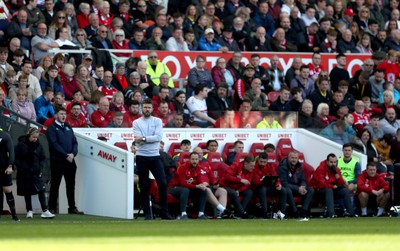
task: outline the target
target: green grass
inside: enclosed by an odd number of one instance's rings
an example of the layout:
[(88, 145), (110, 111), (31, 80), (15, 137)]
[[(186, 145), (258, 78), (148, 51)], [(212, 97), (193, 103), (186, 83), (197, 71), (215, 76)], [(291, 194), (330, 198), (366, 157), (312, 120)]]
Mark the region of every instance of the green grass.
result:
[(163, 221), (157, 220), (149, 222), (141, 220), (122, 220), (92, 216), (58, 215), (54, 220), (41, 220), (37, 214), (33, 220), (26, 220), (21, 214), (21, 222), (16, 223), (11, 221), (9, 216), (1, 216), (0, 221), (0, 250), (110, 250), (114, 251), (125, 250), (183, 250), (187, 251), (202, 250), (241, 250), (245, 251), (273, 249), (286, 250), (374, 250), (398, 250), (400, 246), (400, 218), (312, 219), (308, 222), (301, 222), (294, 220), (281, 221), (273, 220), (211, 220), (207, 221), (191, 220), (183, 222), (177, 221)]

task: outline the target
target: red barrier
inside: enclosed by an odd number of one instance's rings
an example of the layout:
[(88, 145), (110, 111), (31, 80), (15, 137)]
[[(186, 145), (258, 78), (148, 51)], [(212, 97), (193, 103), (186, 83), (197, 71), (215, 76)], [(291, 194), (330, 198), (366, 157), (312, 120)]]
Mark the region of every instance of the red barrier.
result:
[[(164, 63), (166, 63), (171, 72), (174, 79), (182, 78), (186, 78), (189, 70), (195, 66), (195, 58), (199, 55), (203, 55), (206, 59), (206, 63), (205, 67), (211, 70), (211, 68), (215, 65), (216, 61), (219, 57), (223, 57), (228, 60), (232, 57), (232, 52), (225, 53), (217, 52), (206, 52), (198, 51), (187, 53), (189, 52), (179, 52), (157, 51), (160, 60)], [(291, 67), (294, 57), (298, 55), (302, 57), (303, 63), (306, 64), (311, 63), (312, 53), (285, 53), (263, 52), (242, 52), (243, 57), (242, 62), (245, 65), (249, 63), (252, 54), (256, 53), (260, 55), (261, 66), (262, 65), (267, 68), (270, 64), (270, 57), (273, 55), (278, 55), (279, 57), (281, 69), (285, 72)], [(347, 54), (347, 68), (349, 72), (351, 76), (359, 69), (365, 59), (371, 58), (371, 54)], [(321, 63), (325, 69), (330, 70), (336, 66), (336, 54), (327, 54), (323, 53)], [(138, 51), (134, 51), (134, 56), (142, 58), (142, 60), (146, 60), (147, 58), (148, 51)]]

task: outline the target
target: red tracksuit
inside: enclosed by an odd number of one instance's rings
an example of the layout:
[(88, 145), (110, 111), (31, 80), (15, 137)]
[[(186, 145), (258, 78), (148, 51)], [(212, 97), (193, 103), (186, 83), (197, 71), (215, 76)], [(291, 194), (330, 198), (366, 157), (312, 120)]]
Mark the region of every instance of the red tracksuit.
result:
[[(276, 168), (271, 164), (267, 164), (265, 167), (261, 168), (257, 162), (253, 171), (253, 172), (257, 172), (256, 173), (257, 178), (255, 179), (257, 183), (259, 180), (259, 184), (254, 184), (257, 186), (261, 185), (261, 180), (263, 177), (264, 176), (278, 176), (276, 170)], [(278, 178), (275, 184), (275, 187), (281, 185), (280, 179)]]
[(328, 167), (325, 160), (320, 163), (320, 164), (315, 171), (313, 175), (312, 179), (310, 183), (313, 188), (317, 190), (322, 189), (329, 188), (333, 189), (335, 184), (337, 186), (344, 185), (345, 183), (340, 170), (337, 166), (336, 168), (336, 172), (340, 175), (340, 179), (336, 179), (335, 175), (332, 170)]
[(204, 168), (204, 164), (200, 162), (198, 166), (195, 168), (193, 168), (189, 160), (182, 165), (180, 165), (169, 185), (169, 187), (173, 187), (178, 186), (185, 187), (191, 189), (195, 189), (197, 184), (201, 184), (201, 181), (200, 176), (204, 174), (205, 173)]
[[(222, 187), (228, 187), (238, 191), (241, 192), (251, 188), (252, 185), (257, 185), (257, 176), (255, 171), (249, 172), (248, 171), (244, 169), (244, 162), (237, 162), (232, 164), (222, 178), (220, 182)], [(240, 179), (246, 179), (251, 183), (249, 184), (243, 184)]]
[(389, 192), (389, 184), (385, 181), (384, 176), (381, 175), (376, 173), (375, 177), (370, 177), (368, 174), (367, 170), (365, 170), (358, 176), (357, 181), (357, 194), (359, 194), (362, 192), (369, 193), (367, 194), (372, 194), (372, 190), (376, 190), (377, 191), (383, 188), (385, 192)]
[(364, 127), (369, 123), (370, 119), (370, 118), (367, 111), (366, 113), (365, 110), (363, 114), (359, 114), (355, 112), (352, 113), (352, 114), (354, 118), (354, 124), (357, 130), (357, 132), (361, 132)]

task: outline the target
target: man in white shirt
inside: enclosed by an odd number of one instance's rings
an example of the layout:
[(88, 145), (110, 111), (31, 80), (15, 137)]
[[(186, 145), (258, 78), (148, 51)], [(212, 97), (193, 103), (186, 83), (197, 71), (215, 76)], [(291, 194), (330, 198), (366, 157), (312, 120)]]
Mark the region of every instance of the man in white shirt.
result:
[(172, 37), (169, 38), (166, 43), (166, 47), (168, 51), (189, 51), (187, 44), (184, 40), (183, 36), (183, 32), (181, 28), (177, 27), (176, 27), (173, 32)]
[(16, 78), (18, 79), (20, 75), (24, 75), (28, 77), (28, 84), (29, 88), (33, 90), (34, 94), (34, 99), (38, 98), (39, 97), (43, 94), (42, 92), (38, 78), (32, 74), (32, 62), (29, 60), (24, 60), (24, 61), (21, 67), (21, 71), (19, 72), (18, 73)]
[(206, 97), (207, 99), (209, 89), (204, 85), (204, 84), (200, 83), (195, 86), (194, 91), (195, 95), (189, 98), (186, 102), (191, 114), (194, 118), (194, 125), (204, 128), (211, 126), (215, 124), (215, 120), (208, 116), (207, 110)]

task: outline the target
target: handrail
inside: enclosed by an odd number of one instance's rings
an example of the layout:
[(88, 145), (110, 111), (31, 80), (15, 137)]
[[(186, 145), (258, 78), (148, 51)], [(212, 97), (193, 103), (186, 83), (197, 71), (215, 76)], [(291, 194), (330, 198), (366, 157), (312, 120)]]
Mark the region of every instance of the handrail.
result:
[(11, 121), (15, 121), (15, 123), (18, 123), (18, 119), (22, 119), (22, 120), (26, 121), (26, 125), (27, 129), (30, 127), (35, 127), (39, 129), (45, 129), (47, 128), (43, 125), (24, 116), (19, 113), (0, 105), (0, 117), (4, 118), (4, 111), (6, 111), (10, 114), (10, 118), (9, 120), (1, 119), (0, 122), (0, 126), (1, 128), (5, 128), (9, 126), (7, 123), (7, 122)]

